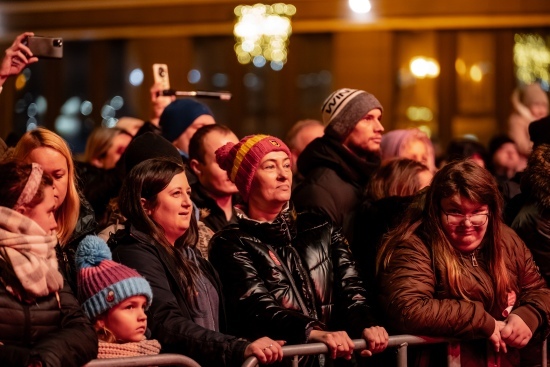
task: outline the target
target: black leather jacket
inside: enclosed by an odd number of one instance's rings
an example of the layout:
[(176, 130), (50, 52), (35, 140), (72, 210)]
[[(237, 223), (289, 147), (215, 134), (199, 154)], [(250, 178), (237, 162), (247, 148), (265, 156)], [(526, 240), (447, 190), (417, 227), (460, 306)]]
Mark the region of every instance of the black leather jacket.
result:
[[(202, 366), (240, 366), (244, 361), (244, 352), (249, 342), (239, 338), (203, 328), (192, 320), (193, 308), (181, 287), (181, 283), (178, 279), (176, 266), (175, 262), (166, 251), (149, 236), (127, 223), (127, 227), (112, 235), (109, 241), (114, 260), (137, 270), (150, 284), (154, 295), (152, 304), (147, 312), (148, 318), (148, 326), (152, 332), (152, 338), (156, 339), (161, 343), (163, 353), (177, 353), (186, 355), (198, 362)], [(208, 278), (219, 291), (220, 284), (217, 274), (209, 262), (198, 255), (200, 268), (204, 275)], [(222, 299), (220, 293), (220, 311), (219, 318), (221, 331), (225, 330), (225, 317)]]
[(255, 338), (264, 335), (277, 339), (286, 340), (289, 344), (306, 343), (312, 328), (324, 330), (346, 330), (352, 338), (361, 336), (362, 330), (375, 324), (368, 306), (366, 292), (356, 270), (347, 242), (339, 229), (335, 229), (329, 220), (320, 215), (311, 213), (297, 213), (290, 203), (289, 208), (282, 211), (272, 223), (251, 220), (242, 212), (238, 212), (239, 223), (226, 228), (212, 238), (209, 259), (220, 274), (228, 307), (228, 318), (231, 322), (229, 330), (239, 335)]

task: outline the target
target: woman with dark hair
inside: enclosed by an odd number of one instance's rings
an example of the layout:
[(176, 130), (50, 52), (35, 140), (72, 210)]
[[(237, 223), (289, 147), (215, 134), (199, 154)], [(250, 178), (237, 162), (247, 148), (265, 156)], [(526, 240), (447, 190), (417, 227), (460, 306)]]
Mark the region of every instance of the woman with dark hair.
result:
[(384, 162), (375, 172), (367, 185), (364, 200), (357, 214), (354, 239), (350, 246), (358, 268), (368, 290), (375, 289), (375, 274), (376, 254), (384, 235), (401, 222), (416, 193), (430, 184), (433, 174), (427, 166), (415, 160), (404, 158), (394, 158)]
[(97, 337), (90, 323), (81, 310), (79, 304), (59, 271), (54, 248), (57, 244), (55, 211), (56, 205), (52, 178), (36, 163), (26, 165), (15, 161), (0, 163), (0, 248), (0, 326), (0, 366), (69, 366), (80, 367), (97, 355)]
[[(210, 260), (221, 276), (228, 304), (232, 330), (249, 337), (255, 337), (264, 333), (273, 338), (285, 340), (292, 344), (311, 342), (322, 342), (329, 348), (331, 357), (351, 358), (354, 346), (350, 337), (365, 338), (369, 347), (360, 353), (365, 357), (384, 350), (388, 342), (388, 336), (384, 328), (378, 326), (367, 303), (367, 295), (357, 272), (346, 241), (340, 229), (334, 226), (328, 218), (314, 213), (296, 213), (290, 200), (292, 181), (290, 150), (279, 138), (266, 135), (254, 135), (243, 138), (238, 144), (228, 143), (216, 151), (217, 161), (237, 186), (245, 204), (237, 208), (238, 224), (230, 226), (215, 234), (211, 241)], [(302, 365), (318, 365), (322, 361), (310, 358), (302, 360)]]
[(119, 199), (120, 212), (127, 220), (125, 227), (111, 237), (109, 243), (113, 251), (113, 260), (135, 269), (148, 280), (155, 296), (147, 313), (153, 339), (160, 341), (162, 352), (185, 354), (204, 366), (240, 366), (248, 356), (256, 356), (261, 363), (272, 363), (282, 358), (281, 343), (265, 337), (252, 342), (221, 333), (225, 328), (225, 312), (218, 275), (209, 263), (201, 257), (196, 245), (199, 239), (197, 222), (193, 212), (189, 186), (182, 163), (172, 159), (156, 158), (139, 163), (130, 171), (123, 184)]
[[(461, 363), (467, 366), (487, 366), (486, 358), (499, 358), (507, 366), (525, 366), (530, 364), (524, 357), (538, 358), (540, 364), (540, 355), (527, 352), (537, 347), (542, 339), (536, 337), (521, 356), (518, 349), (525, 347), (536, 332), (544, 337), (548, 334), (550, 313), (550, 292), (540, 274), (529, 251), (519, 237), (501, 221), (502, 200), (495, 181), (488, 171), (470, 160), (451, 162), (437, 172), (425, 194), (425, 202), (420, 211), (411, 211), (402, 223), (391, 232), (378, 253), (377, 270), (381, 302), (392, 330), (398, 333), (458, 338), (462, 340)], [(436, 354), (421, 352), (416, 365), (442, 365)], [(493, 349), (486, 348), (486, 342), (472, 339), (488, 337)], [(491, 357), (486, 354), (492, 349), (497, 355)]]
[(398, 196), (400, 197), (413, 195), (423, 188), (429, 185), (433, 175), (429, 168), (425, 165), (417, 161), (406, 158), (395, 158), (384, 162), (376, 171), (368, 184), (365, 194), (367, 199), (372, 202), (393, 196)]

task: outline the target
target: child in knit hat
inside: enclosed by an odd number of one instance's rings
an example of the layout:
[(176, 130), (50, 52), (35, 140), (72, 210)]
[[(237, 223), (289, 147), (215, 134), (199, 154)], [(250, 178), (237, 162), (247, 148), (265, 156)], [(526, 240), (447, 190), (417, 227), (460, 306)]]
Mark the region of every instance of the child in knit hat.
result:
[(98, 358), (112, 358), (149, 355), (154, 355), (160, 353), (160, 345), (157, 340), (147, 340), (145, 335), (147, 330), (147, 318), (145, 311), (152, 303), (152, 291), (148, 282), (135, 270), (113, 261), (111, 253), (106, 243), (100, 238), (96, 236), (86, 236), (79, 245), (75, 257), (78, 270), (78, 295), (84, 311), (93, 323), (99, 338), (99, 347)]

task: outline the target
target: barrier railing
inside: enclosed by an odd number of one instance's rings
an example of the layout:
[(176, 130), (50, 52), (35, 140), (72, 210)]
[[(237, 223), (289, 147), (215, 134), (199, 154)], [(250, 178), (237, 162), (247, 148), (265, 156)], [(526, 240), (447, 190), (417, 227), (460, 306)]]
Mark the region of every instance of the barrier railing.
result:
[[(161, 354), (157, 355), (133, 357), (102, 359), (94, 359), (83, 367), (134, 367), (157, 366), (196, 367), (201, 367), (198, 363), (190, 358), (183, 355), (175, 354)], [(454, 339), (424, 337), (409, 335), (398, 335), (389, 337), (388, 348), (397, 348), (397, 367), (407, 367), (407, 353), (409, 345), (436, 344), (440, 344), (444, 343), (448, 344), (450, 349), (453, 349), (453, 353), (448, 352), (448, 366), (460, 366), (460, 358), (455, 355), (460, 353), (460, 342)], [(311, 343), (313, 344), (290, 345), (282, 347), (283, 353), (285, 358), (293, 357), (292, 367), (298, 367), (299, 356), (324, 354), (328, 352), (328, 347), (322, 343)], [(542, 367), (547, 367), (547, 340), (544, 340), (542, 347)], [(254, 357), (250, 357), (243, 363), (242, 367), (254, 367), (258, 365), (258, 360)], [(362, 350), (367, 348), (365, 340), (361, 339), (353, 340), (356, 350)]]
[[(397, 367), (407, 367), (407, 347), (410, 345), (435, 344), (440, 344), (444, 343), (448, 344), (448, 349), (453, 349), (453, 353), (448, 352), (448, 366), (460, 366), (460, 358), (455, 356), (456, 352), (460, 353), (460, 342), (455, 339), (424, 337), (409, 335), (398, 335), (389, 337), (388, 348), (397, 348)], [(293, 358), (292, 367), (298, 367), (298, 356), (315, 355), (328, 353), (328, 347), (322, 343), (311, 343), (313, 344), (290, 345), (282, 347), (283, 353), (285, 358), (289, 357)], [(542, 348), (542, 367), (547, 367), (547, 340), (544, 340)], [(367, 348), (366, 341), (362, 339), (353, 340), (355, 346), (354, 350), (362, 350)], [(259, 364), (256, 357), (250, 357), (243, 363), (242, 367), (254, 367)]]
[(161, 354), (157, 355), (120, 358), (96, 359), (91, 361), (83, 367), (135, 367), (158, 366), (196, 367), (201, 367), (197, 362), (190, 358), (179, 354)]

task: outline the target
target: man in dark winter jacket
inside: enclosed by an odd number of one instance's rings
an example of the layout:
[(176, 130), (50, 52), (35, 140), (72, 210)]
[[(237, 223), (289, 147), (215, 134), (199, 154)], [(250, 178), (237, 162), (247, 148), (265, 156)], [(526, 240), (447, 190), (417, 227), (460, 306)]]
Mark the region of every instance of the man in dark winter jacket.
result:
[(230, 180), (226, 172), (216, 162), (215, 150), (229, 142), (236, 143), (240, 140), (227, 126), (216, 124), (202, 126), (192, 137), (189, 144), (189, 165), (198, 181), (191, 185), (192, 190), (191, 197), (192, 201), (200, 209), (200, 220), (215, 233), (222, 229), (227, 225), (237, 223), (237, 219), (234, 207), (234, 197), (238, 192), (237, 187)]
[(374, 170), (378, 168), (380, 163), (379, 152), (383, 129), (381, 122), (383, 109), (379, 101), (372, 95), (362, 90), (348, 89), (339, 89), (330, 95), (325, 101), (322, 107), (323, 122), (327, 125), (325, 129), (325, 135), (312, 141), (301, 154), (298, 160), (298, 170), (306, 179), (293, 191), (293, 200), (298, 210), (311, 210), (324, 213), (330, 217), (334, 223), (343, 227), (346, 238), (352, 241), (354, 214), (360, 203), (364, 188)]

